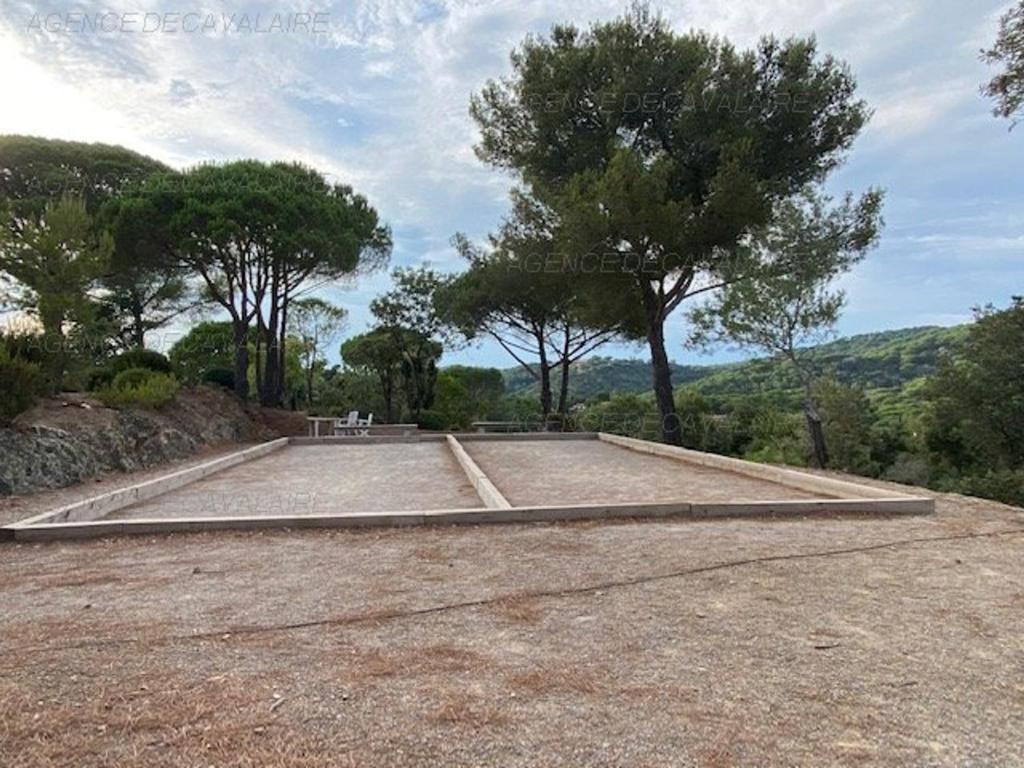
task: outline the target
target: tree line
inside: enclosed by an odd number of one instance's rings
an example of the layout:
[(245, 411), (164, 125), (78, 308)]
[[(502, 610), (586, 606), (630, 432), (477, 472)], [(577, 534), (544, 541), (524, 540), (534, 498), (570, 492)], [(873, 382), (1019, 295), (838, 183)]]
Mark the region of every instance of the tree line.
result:
[[(511, 52), (511, 75), (487, 82), (468, 105), (480, 137), (475, 149), (482, 162), (513, 176), (510, 214), (480, 243), (458, 232), (451, 241), (466, 265), (457, 275), (424, 268), (396, 270), (392, 288), (371, 303), (375, 326), (341, 344), (342, 367), (327, 368), (324, 356), (345, 322), (345, 311), (313, 295), (318, 288), (385, 266), (391, 249), (391, 233), (363, 196), (304, 165), (243, 160), (176, 171), (122, 147), (0, 136), (0, 263), (7, 302), (38, 319), (45, 387), (58, 392), (76, 359), (107, 366), (90, 374), (101, 386), (141, 384), (147, 356), (124, 351), (144, 349), (147, 334), (189, 313), (220, 312), (227, 320), (193, 328), (226, 358), (213, 365), (172, 349), (179, 371), (194, 370), (268, 406), (282, 405), (292, 396), (289, 381), (299, 381), (307, 407), (317, 407), (317, 391), (334, 390), (333, 406), (372, 394), (386, 418), (443, 423), (434, 405), (475, 389), (495, 397), (494, 374), (445, 376), (438, 364), (444, 350), (490, 338), (536, 381), (540, 420), (569, 420), (571, 365), (613, 340), (639, 341), (648, 346), (659, 439), (679, 446), (691, 440), (678, 407), (665, 331), (669, 318), (685, 311), (690, 323), (690, 347), (727, 341), (786, 360), (801, 382), (803, 419), (814, 465), (832, 462), (820, 405), (820, 376), (802, 352), (834, 326), (845, 301), (834, 281), (875, 247), (883, 224), (881, 189), (832, 197), (824, 191), (831, 173), (842, 164), (871, 114), (846, 63), (819, 51), (814, 38), (763, 38), (748, 51), (701, 32), (678, 33), (644, 5), (635, 5), (621, 17), (582, 29), (567, 23), (527, 39)], [(982, 57), (1007, 69), (984, 88), (1005, 118), (1020, 111), (1020, 7), (1005, 15), (996, 45)], [(9, 367), (12, 376), (31, 379), (31, 371)]]

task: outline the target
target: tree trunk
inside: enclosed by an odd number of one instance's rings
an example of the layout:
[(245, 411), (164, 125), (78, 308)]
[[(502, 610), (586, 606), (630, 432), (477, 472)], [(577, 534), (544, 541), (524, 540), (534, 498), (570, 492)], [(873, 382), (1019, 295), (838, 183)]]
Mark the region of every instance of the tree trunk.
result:
[(145, 336), (144, 311), (140, 306), (135, 306), (132, 311), (132, 321), (133, 325), (131, 332), (132, 343), (135, 348), (142, 349), (145, 347)]
[(393, 378), (391, 374), (381, 375), (381, 381), (385, 403), (385, 414), (387, 423), (394, 423), (393, 406), (394, 393)]
[(538, 345), (539, 362), (538, 366), (540, 378), (540, 401), (543, 417), (545, 424), (552, 407), (552, 395), (550, 369), (544, 344), (543, 336), (537, 335)]
[(314, 325), (313, 337), (310, 350), (308, 352), (309, 355), (306, 368), (306, 375), (307, 391), (306, 393), (307, 407), (312, 407), (313, 403), (313, 387), (315, 368), (319, 338), (318, 329)]
[(560, 373), (560, 377), (559, 398), (557, 412), (561, 414), (565, 414), (567, 410), (568, 387), (570, 372), (569, 349), (569, 329), (565, 328), (565, 338), (562, 351), (562, 357)]
[(568, 389), (570, 369), (570, 364), (568, 360), (564, 359), (560, 367), (560, 379), (559, 396), (557, 412), (563, 414), (567, 412)]
[(247, 325), (239, 321), (233, 321), (235, 352), (234, 391), (237, 396), (243, 400), (247, 400), (249, 393), (248, 368), (249, 362), (249, 355), (247, 342), (248, 332)]
[(277, 318), (272, 318), (261, 334), (265, 345), (262, 384), (260, 390), (261, 404), (266, 407), (279, 407), (282, 401), (281, 366), (281, 358), (277, 330)]
[(670, 445), (682, 446), (682, 435), (681, 424), (676, 412), (671, 377), (671, 370), (665, 346), (664, 335), (664, 321), (662, 317), (662, 304), (650, 283), (644, 282), (643, 293), (647, 338), (651, 352), (653, 387), (661, 421), (662, 441)]
[(46, 356), (45, 365), (49, 378), (52, 391), (59, 394), (63, 388), (63, 382), (67, 364), (67, 357), (66, 340), (63, 333), (64, 319), (64, 313), (55, 302), (48, 301), (45, 297), (41, 297), (39, 303), (39, 315), (43, 328), (43, 339)]
[(813, 397), (809, 391), (805, 396), (804, 410), (812, 449), (812, 460), (817, 468), (826, 469), (829, 463), (829, 459), (826, 440), (820, 415)]
[(286, 355), (287, 351), (286, 346), (286, 333), (288, 302), (287, 298), (283, 298), (281, 303), (278, 339), (278, 355), (279, 359), (277, 380), (276, 382), (275, 395), (277, 402), (284, 403), (286, 394)]
[(278, 397), (279, 357), (277, 347), (277, 338), (275, 330), (267, 329), (264, 332), (264, 339), (266, 347), (264, 358), (264, 369), (261, 393), (261, 404), (267, 407), (276, 407), (279, 403)]

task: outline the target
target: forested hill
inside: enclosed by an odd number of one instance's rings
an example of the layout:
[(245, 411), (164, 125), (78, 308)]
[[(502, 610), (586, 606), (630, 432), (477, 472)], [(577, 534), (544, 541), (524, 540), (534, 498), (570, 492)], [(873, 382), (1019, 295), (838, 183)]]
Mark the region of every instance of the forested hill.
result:
[[(942, 353), (955, 350), (965, 336), (968, 325), (950, 327), (919, 327), (865, 334), (839, 339), (808, 350), (820, 369), (844, 382), (868, 390), (895, 390), (933, 372)], [(673, 364), (673, 381), (676, 386), (691, 385), (706, 395), (774, 393), (795, 389), (798, 383), (788, 366), (777, 360), (759, 359), (746, 362), (704, 366)], [(574, 401), (586, 399), (600, 393), (651, 391), (651, 376), (649, 362), (643, 360), (594, 357), (575, 364), (570, 382)], [(503, 371), (509, 394), (528, 394), (536, 384), (522, 369), (514, 368)]]

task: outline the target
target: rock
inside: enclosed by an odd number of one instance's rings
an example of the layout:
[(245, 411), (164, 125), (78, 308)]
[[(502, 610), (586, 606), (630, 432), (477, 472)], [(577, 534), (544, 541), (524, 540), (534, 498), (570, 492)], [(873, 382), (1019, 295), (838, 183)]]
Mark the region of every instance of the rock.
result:
[(184, 390), (164, 409), (152, 411), (111, 409), (92, 402), (89, 408), (62, 408), (59, 401), (45, 401), (16, 419), (12, 428), (0, 429), (0, 495), (23, 494), (71, 485), (112, 470), (131, 471), (186, 457), (205, 446), (229, 442), (266, 440), (276, 436), (249, 413), (232, 394), (218, 389), (200, 387)]

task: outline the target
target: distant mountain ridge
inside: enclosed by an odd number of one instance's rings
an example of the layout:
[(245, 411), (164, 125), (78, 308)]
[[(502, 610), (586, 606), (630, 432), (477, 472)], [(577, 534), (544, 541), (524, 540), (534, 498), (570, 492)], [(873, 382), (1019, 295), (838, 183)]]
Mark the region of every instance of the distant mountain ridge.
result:
[[(891, 391), (898, 390), (934, 372), (942, 355), (956, 350), (966, 336), (968, 325), (949, 327), (926, 326), (868, 333), (838, 339), (809, 349), (810, 356), (821, 371), (845, 383), (868, 390)], [(795, 390), (799, 383), (788, 366), (778, 359), (760, 358), (742, 362), (702, 366), (672, 364), (673, 383), (677, 387), (689, 385), (705, 395), (745, 395), (763, 393), (779, 394)], [(570, 390), (573, 401), (584, 400), (602, 393), (621, 392), (643, 393), (651, 391), (650, 363), (644, 360), (592, 357), (575, 364), (570, 375)], [(532, 394), (537, 386), (534, 380), (520, 368), (510, 368), (502, 371), (508, 394)]]

